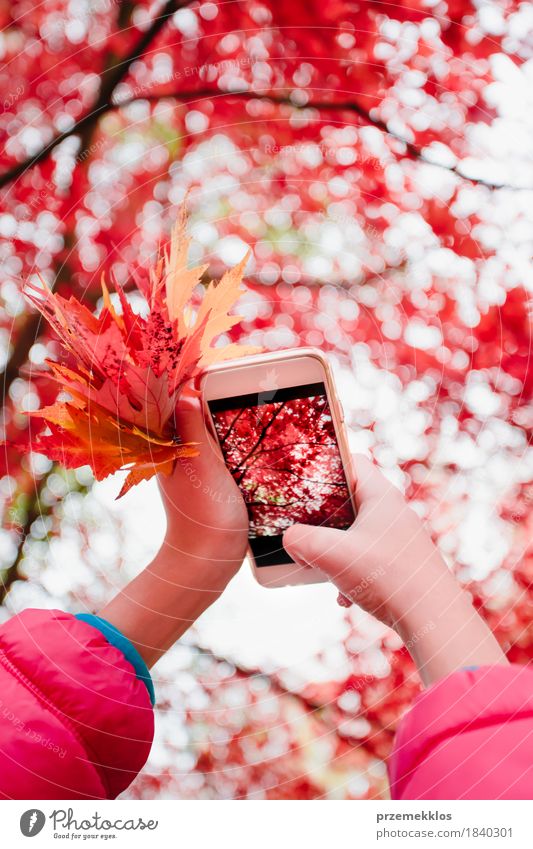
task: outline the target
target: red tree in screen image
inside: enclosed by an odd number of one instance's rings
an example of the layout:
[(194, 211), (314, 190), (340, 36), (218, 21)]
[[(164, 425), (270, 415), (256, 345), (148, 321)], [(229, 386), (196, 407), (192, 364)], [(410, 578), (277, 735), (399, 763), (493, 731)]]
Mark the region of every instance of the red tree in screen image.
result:
[(250, 516), (250, 537), (278, 535), (293, 523), (300, 522), (317, 525), (322, 524), (344, 528), (353, 522), (353, 514), (328, 402), (324, 394), (264, 404), (239, 410), (218, 411), (213, 416), (226, 461), (245, 498)]

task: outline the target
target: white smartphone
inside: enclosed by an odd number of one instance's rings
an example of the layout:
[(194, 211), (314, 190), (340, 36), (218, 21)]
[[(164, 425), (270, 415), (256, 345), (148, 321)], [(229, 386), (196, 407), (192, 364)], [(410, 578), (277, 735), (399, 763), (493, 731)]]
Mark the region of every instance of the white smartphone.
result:
[(328, 362), (320, 349), (298, 348), (237, 359), (209, 368), (202, 381), (203, 399), (226, 464), (242, 493), (249, 514), (249, 552), (254, 574), (259, 583), (268, 587), (319, 582), (326, 579), (318, 570), (299, 566), (292, 561), (282, 545), (283, 532), (294, 522), (345, 529), (355, 520), (354, 482), (342, 411)]

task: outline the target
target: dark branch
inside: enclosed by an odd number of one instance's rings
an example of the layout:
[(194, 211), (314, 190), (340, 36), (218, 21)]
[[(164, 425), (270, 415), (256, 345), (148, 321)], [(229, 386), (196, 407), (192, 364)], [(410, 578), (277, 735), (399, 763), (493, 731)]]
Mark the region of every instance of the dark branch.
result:
[(23, 526), (19, 530), (19, 536), (16, 555), (11, 565), (3, 571), (0, 581), (0, 603), (3, 603), (12, 585), (18, 580), (26, 580), (20, 573), (20, 566), (24, 558), (24, 549), (26, 540), (31, 534), (32, 523), (45, 514), (41, 506), (40, 497), (46, 485), (48, 478), (48, 474), (39, 481), (35, 483), (35, 491), (25, 517)]
[(28, 358), (29, 352), (37, 338), (41, 319), (40, 313), (34, 312), (26, 315), (21, 325), (21, 329), (16, 339), (16, 343), (7, 363), (2, 377), (3, 403), (5, 403), (8, 391), (15, 379), (19, 378), (19, 371), (25, 364)]
[[(58, 473), (58, 467), (55, 463), (51, 470), (39, 480), (35, 480), (30, 502), (23, 518), (23, 524), (17, 528), (18, 536), (17, 551), (14, 559), (10, 566), (0, 572), (0, 604), (3, 603), (10, 588), (17, 580), (27, 580), (24, 576), (20, 574), (20, 567), (26, 554), (25, 547), (26, 540), (31, 539), (32, 524), (38, 519), (53, 516), (57, 505), (53, 503), (45, 503), (41, 498), (51, 476)], [(79, 483), (70, 477), (69, 492), (76, 492), (87, 494), (91, 487)]]
[(236, 672), (239, 677), (251, 679), (254, 678), (260, 678), (267, 682), (276, 696), (288, 696), (298, 701), (307, 712), (314, 713), (322, 710), (328, 706), (314, 701), (306, 697), (301, 693), (288, 688), (283, 685), (277, 675), (268, 673), (263, 670), (251, 668), (249, 669), (239, 666), (234, 659), (229, 659), (223, 656), (218, 655), (211, 650), (194, 643), (186, 646), (197, 654), (208, 658), (217, 663), (224, 663), (229, 664), (235, 668)]
[(266, 434), (277, 417), (286, 406), (286, 402), (281, 402), (278, 408), (273, 413), (269, 421), (264, 425), (262, 427), (257, 439), (251, 448), (235, 467), (231, 469), (232, 474), (240, 471), (239, 477), (236, 479), (236, 483), (240, 484), (245, 476), (247, 471), (245, 464), (248, 459), (252, 456), (266, 435)]
[(207, 98), (232, 98), (248, 100), (260, 100), (279, 105), (286, 105), (298, 110), (307, 109), (314, 109), (324, 112), (350, 112), (358, 116), (364, 123), (374, 126), (387, 135), (404, 145), (407, 157), (455, 174), (461, 179), (491, 189), (509, 189), (515, 191), (530, 190), (531, 187), (521, 186), (514, 186), (468, 175), (462, 172), (459, 166), (440, 163), (431, 159), (417, 146), (390, 128), (383, 120), (374, 116), (355, 101), (345, 101), (339, 102), (308, 100), (305, 104), (297, 103), (289, 96), (249, 91), (235, 91), (227, 92), (209, 89), (203, 89), (191, 92), (181, 92), (161, 94), (140, 94), (130, 99), (113, 105), (114, 108), (122, 107), (139, 100), (156, 101), (167, 98), (175, 99), (185, 103), (193, 102)]
[[(384, 278), (396, 272), (403, 272), (407, 266), (407, 262), (404, 260), (395, 265), (389, 265), (380, 272), (371, 272), (366, 277), (360, 278), (336, 280), (325, 280), (304, 275), (292, 283), (287, 283), (288, 286), (297, 285), (302, 285), (308, 288), (323, 287), (327, 285), (340, 289), (350, 290), (354, 286), (372, 285), (383, 281)], [(246, 283), (258, 286), (267, 287), (276, 285), (286, 282), (282, 279), (277, 279), (271, 283), (265, 282), (260, 279), (260, 275), (256, 274), (246, 274)], [(213, 279), (217, 279), (217, 274), (211, 269), (203, 275), (201, 282), (206, 285)]]
[[(102, 114), (111, 108), (113, 92), (127, 73), (131, 65), (141, 56), (175, 10), (189, 4), (190, 0), (170, 0), (165, 5), (160, 15), (155, 18), (151, 25), (139, 40), (134, 48), (126, 58), (112, 65), (102, 74), (99, 94), (91, 111), (83, 117), (69, 130), (59, 135), (36, 155), (17, 165), (9, 171), (0, 176), (0, 188), (19, 176), (27, 169), (46, 158), (53, 148), (69, 136), (80, 135), (82, 146), (88, 146), (91, 132)], [(22, 324), (16, 344), (7, 364), (2, 378), (3, 404), (10, 386), (19, 375), (19, 370), (26, 362), (30, 349), (38, 337), (41, 324), (41, 315), (29, 313)], [(125, 18), (131, 10), (128, 2), (122, 2), (119, 14), (119, 28), (123, 27)]]
[(244, 413), (246, 409), (241, 409), (236, 415), (233, 419), (231, 423), (223, 436), (219, 439), (220, 445), (224, 445), (229, 436), (233, 430), (236, 424), (239, 419)]
[(82, 136), (87, 133), (89, 127), (96, 123), (100, 117), (112, 107), (112, 96), (119, 83), (124, 79), (133, 63), (140, 58), (150, 44), (163, 28), (169, 18), (178, 9), (188, 5), (192, 0), (167, 0), (163, 8), (129, 54), (122, 60), (102, 73), (99, 94), (91, 110), (76, 122), (70, 129), (59, 134), (36, 154), (19, 163), (0, 176), (0, 188), (21, 176), (25, 171), (47, 158), (51, 151), (69, 137), (78, 135)]
[(342, 482), (329, 481), (306, 477), (301, 475), (289, 468), (268, 466), (268, 472), (271, 474), (285, 474), (293, 476), (299, 481), (311, 483), (318, 486), (329, 487), (335, 487), (346, 488), (346, 484)]

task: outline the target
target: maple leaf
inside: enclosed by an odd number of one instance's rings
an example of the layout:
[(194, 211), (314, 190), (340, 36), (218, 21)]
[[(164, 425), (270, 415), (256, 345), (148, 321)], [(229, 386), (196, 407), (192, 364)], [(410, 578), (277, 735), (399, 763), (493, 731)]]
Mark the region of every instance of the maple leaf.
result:
[(148, 314), (144, 317), (134, 312), (122, 288), (115, 284), (121, 310), (115, 309), (105, 281), (102, 277), (103, 308), (97, 316), (72, 296), (68, 300), (50, 290), (42, 280), (42, 287), (28, 282), (25, 292), (27, 298), (50, 323), (73, 363), (65, 364), (48, 360), (49, 376), (68, 397), (29, 414), (32, 420), (45, 425), (24, 448), (40, 452), (68, 468), (89, 464), (98, 481), (118, 470), (129, 470), (119, 498), (133, 485), (159, 472), (170, 474), (176, 459), (198, 453), (197, 443), (183, 443), (174, 427), (174, 414), (185, 383), (200, 376), (208, 365), (228, 357), (257, 352), (255, 347), (236, 345), (213, 347), (214, 340), (241, 320), (231, 310), (242, 291), (241, 282), (248, 255), (235, 267), (226, 271), (218, 283), (213, 281), (208, 285), (196, 314), (192, 307), (192, 296), (207, 266), (187, 267), (189, 244), (186, 210), (182, 207), (171, 235), (170, 248), (159, 256), (147, 279), (134, 274), (135, 284), (148, 303)]

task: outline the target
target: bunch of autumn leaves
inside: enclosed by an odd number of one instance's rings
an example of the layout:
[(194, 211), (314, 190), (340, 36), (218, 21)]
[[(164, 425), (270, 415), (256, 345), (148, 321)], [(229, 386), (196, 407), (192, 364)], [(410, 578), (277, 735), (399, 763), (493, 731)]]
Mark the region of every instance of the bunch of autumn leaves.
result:
[(247, 256), (217, 282), (210, 282), (197, 309), (191, 305), (193, 294), (208, 266), (204, 265), (189, 269), (187, 263), (190, 240), (186, 233), (187, 220), (185, 210), (181, 209), (167, 249), (159, 255), (147, 278), (134, 277), (135, 285), (149, 307), (144, 316), (136, 314), (120, 285), (114, 284), (120, 308), (113, 306), (107, 286), (102, 278), (103, 307), (97, 316), (72, 296), (67, 300), (45, 287), (28, 284), (26, 295), (54, 329), (66, 353), (66, 364), (48, 359), (49, 376), (58, 384), (58, 398), (55, 403), (30, 414), (40, 432), (32, 434), (30, 448), (71, 469), (89, 464), (98, 481), (121, 468), (129, 470), (120, 495), (128, 491), (130, 487), (158, 472), (170, 474), (176, 459), (197, 454), (198, 446), (181, 441), (173, 426), (175, 410), (185, 383), (200, 377), (206, 367), (221, 360), (252, 352), (252, 348), (233, 344), (213, 348), (214, 340), (240, 321), (241, 317), (229, 313), (242, 292), (241, 283)]

